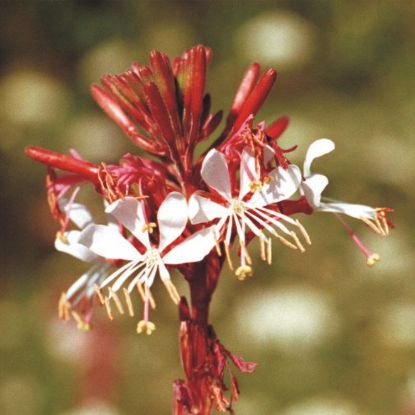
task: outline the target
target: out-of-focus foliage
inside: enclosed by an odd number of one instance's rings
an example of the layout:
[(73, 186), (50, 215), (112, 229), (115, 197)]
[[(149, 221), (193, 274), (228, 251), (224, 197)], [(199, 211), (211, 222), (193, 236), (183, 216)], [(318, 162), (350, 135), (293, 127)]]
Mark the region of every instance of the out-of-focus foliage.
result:
[[(411, 1), (282, 0), (278, 1), (69, 1), (2, 2), (0, 18), (0, 162), (1, 242), (0, 350), (2, 363), (0, 382), (0, 413), (5, 415), (70, 414), (157, 414), (170, 412), (171, 381), (179, 376), (176, 309), (160, 289), (155, 334), (148, 338), (134, 335), (134, 321), (125, 319), (107, 323), (103, 312), (98, 311), (95, 332), (80, 333), (70, 324), (57, 322), (55, 308), (59, 294), (86, 268), (75, 260), (53, 251), (52, 244), (56, 227), (49, 216), (43, 191), (43, 168), (22, 156), (27, 144), (43, 145), (62, 152), (74, 147), (91, 160), (115, 161), (123, 152), (135, 150), (112, 123), (100, 112), (88, 94), (89, 85), (103, 73), (125, 70), (133, 60), (144, 61), (149, 50), (158, 48), (174, 55), (196, 43), (206, 43), (215, 49), (208, 86), (214, 98), (214, 108), (226, 108), (247, 64), (255, 60), (279, 69), (279, 79), (260, 117), (268, 121), (283, 113), (291, 116), (292, 124), (281, 140), (283, 146), (300, 145), (294, 161), (300, 162), (310, 141), (325, 136), (334, 139), (338, 149), (315, 165), (332, 179), (328, 191), (342, 200), (394, 207), (396, 229), (387, 241), (373, 237), (368, 229), (353, 223), (363, 239), (383, 257), (378, 266), (368, 270), (362, 257), (333, 216), (322, 214), (302, 220), (314, 242), (304, 255), (276, 246), (272, 269), (258, 262), (255, 277), (242, 283), (225, 271), (213, 305), (212, 318), (222, 342), (235, 352), (260, 363), (256, 374), (241, 378), (242, 399), (237, 407), (237, 414), (324, 415), (407, 415), (415, 413), (415, 307), (413, 181), (415, 170), (415, 73), (415, 3)], [(84, 190), (83, 197), (94, 203), (94, 192)]]

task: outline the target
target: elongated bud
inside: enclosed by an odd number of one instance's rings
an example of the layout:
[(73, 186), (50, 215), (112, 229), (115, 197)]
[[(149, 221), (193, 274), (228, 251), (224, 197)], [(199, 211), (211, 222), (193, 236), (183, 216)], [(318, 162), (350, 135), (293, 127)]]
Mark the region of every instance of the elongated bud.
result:
[(98, 170), (98, 166), (92, 163), (72, 157), (72, 156), (56, 152), (35, 146), (30, 146), (25, 149), (26, 155), (36, 161), (51, 167), (79, 174), (83, 176), (87, 179), (96, 182), (98, 181), (97, 174)]

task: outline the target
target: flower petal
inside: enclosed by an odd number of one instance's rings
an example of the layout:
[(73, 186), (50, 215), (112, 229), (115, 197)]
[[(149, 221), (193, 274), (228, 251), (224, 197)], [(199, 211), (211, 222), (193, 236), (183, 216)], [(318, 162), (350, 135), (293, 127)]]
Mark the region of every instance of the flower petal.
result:
[(146, 248), (151, 248), (147, 231), (143, 231), (146, 223), (144, 216), (144, 210), (143, 202), (131, 197), (125, 197), (127, 198), (120, 199), (107, 206), (105, 211), (116, 219), (130, 231)]
[(304, 176), (308, 178), (311, 174), (311, 165), (314, 159), (322, 156), (331, 152), (335, 149), (335, 143), (331, 140), (326, 138), (322, 138), (315, 141), (310, 145), (308, 149), (305, 157), (305, 161), (303, 166)]
[(142, 259), (143, 257), (132, 244), (123, 237), (119, 232), (114, 230), (114, 228), (108, 226), (91, 224), (86, 227), (81, 233), (79, 240), (79, 243), (84, 245), (92, 251), (101, 256), (107, 259), (120, 259), (129, 261)]
[(55, 240), (55, 247), (58, 251), (66, 253), (81, 260), (85, 262), (91, 262), (95, 261), (100, 257), (85, 246), (79, 243), (78, 244), (81, 232), (73, 230), (75, 231), (65, 232), (64, 237), (68, 241), (66, 243), (58, 237)]
[(256, 161), (253, 153), (251, 148), (247, 147), (243, 150), (241, 157), (240, 174), (240, 186), (239, 199), (242, 199), (250, 190), (250, 184), (253, 182), (257, 182), (260, 178), (260, 174), (256, 167)]
[(203, 161), (201, 169), (201, 175), (204, 180), (206, 184), (215, 190), (222, 196), (229, 201), (232, 198), (228, 166), (224, 155), (218, 151), (213, 149), (208, 152)]
[(339, 213), (345, 214), (351, 217), (358, 219), (370, 219), (375, 220), (377, 216), (376, 211), (374, 208), (366, 205), (346, 203), (344, 202), (321, 202), (318, 211), (328, 212)]
[(301, 172), (298, 166), (290, 164), (286, 170), (280, 166), (273, 170), (269, 175), (271, 179), (270, 183), (264, 186), (261, 190), (257, 191), (248, 202), (248, 205), (256, 207), (265, 206), (269, 204), (278, 202), (290, 198), (297, 190), (301, 182)]
[(328, 179), (326, 176), (319, 174), (313, 174), (304, 181), (301, 186), (305, 197), (310, 205), (314, 208), (320, 207), (321, 203), (321, 194), (328, 184)]
[(217, 218), (227, 216), (229, 213), (228, 208), (213, 201), (207, 198), (201, 196), (196, 193), (194, 193), (189, 200), (188, 207), (188, 213), (191, 223), (194, 224), (205, 223)]
[(83, 229), (87, 224), (91, 223), (93, 219), (91, 214), (85, 205), (78, 203), (74, 202), (70, 204), (68, 199), (62, 198), (59, 202), (60, 209), (68, 215), (70, 220), (80, 229)]
[(195, 233), (176, 246), (164, 256), (162, 257), (162, 261), (166, 264), (181, 264), (201, 261), (211, 250), (215, 245), (214, 230), (215, 226), (211, 226)]
[(180, 192), (171, 192), (162, 203), (159, 207), (157, 217), (160, 237), (159, 250), (161, 251), (181, 235), (186, 225), (188, 219), (187, 208), (187, 203), (185, 198)]

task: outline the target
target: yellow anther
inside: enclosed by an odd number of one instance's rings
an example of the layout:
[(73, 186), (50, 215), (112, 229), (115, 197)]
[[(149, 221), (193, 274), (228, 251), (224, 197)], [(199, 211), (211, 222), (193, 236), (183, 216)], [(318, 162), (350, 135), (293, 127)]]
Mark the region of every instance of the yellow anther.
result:
[(249, 184), (249, 188), (251, 192), (255, 192), (261, 190), (262, 186), (262, 185), (261, 181), (254, 181)]
[(272, 181), (272, 177), (270, 176), (265, 176), (263, 179), (263, 184), (268, 184)]
[(70, 317), (69, 314), (70, 307), (70, 303), (67, 300), (65, 292), (64, 294), (63, 292), (59, 300), (58, 307), (58, 312), (59, 318), (65, 321), (68, 321)]
[(146, 231), (150, 234), (152, 234), (153, 230), (157, 227), (157, 224), (153, 222), (149, 222), (151, 223), (146, 223), (142, 228), (142, 232), (146, 232)]
[(171, 280), (163, 280), (163, 282), (173, 302), (177, 305), (180, 301), (180, 296), (175, 286), (172, 282)]
[(126, 288), (123, 288), (124, 295), (125, 297), (125, 301), (127, 305), (128, 311), (130, 316), (133, 317), (134, 315), (134, 311), (132, 301), (128, 291)]
[(376, 263), (380, 261), (380, 256), (376, 253), (374, 253), (368, 257), (367, 260), (367, 264), (369, 267), (373, 267)]
[(94, 284), (94, 289), (97, 296), (102, 306), (103, 304), (104, 306), (105, 301), (104, 296), (103, 296), (99, 287), (97, 284)]
[(77, 328), (81, 331), (87, 332), (88, 330), (89, 332), (91, 328), (89, 323), (82, 319), (80, 315), (76, 312), (75, 311), (71, 313), (73, 317), (77, 324)]
[(242, 281), (246, 279), (246, 277), (250, 277), (253, 275), (253, 271), (251, 267), (248, 265), (240, 265), (235, 272), (236, 277), (237, 275), (238, 280)]
[(60, 231), (58, 231), (56, 235), (56, 238), (60, 240), (61, 242), (65, 244), (69, 244), (69, 242), (66, 236)]
[(150, 321), (141, 320), (137, 325), (137, 332), (138, 334), (145, 333), (148, 335), (151, 335), (154, 330), (155, 332), (156, 327), (154, 323)]

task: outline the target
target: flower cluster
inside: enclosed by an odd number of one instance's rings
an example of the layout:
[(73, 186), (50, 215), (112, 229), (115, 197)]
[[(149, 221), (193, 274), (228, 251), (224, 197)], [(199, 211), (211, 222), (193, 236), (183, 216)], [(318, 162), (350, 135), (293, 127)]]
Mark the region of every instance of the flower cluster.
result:
[[(221, 132), (204, 153), (196, 157), (195, 149), (200, 142), (209, 138), (222, 121), (222, 112), (211, 113), (211, 96), (205, 92), (206, 72), (212, 54), (209, 48), (197, 45), (172, 62), (161, 52), (151, 52), (148, 65), (134, 64), (123, 74), (103, 76), (101, 85), (92, 85), (92, 95), (98, 104), (139, 148), (151, 155), (151, 159), (143, 156), (143, 152), (123, 155), (118, 163), (94, 163), (84, 160), (74, 149), (67, 155), (36, 147), (30, 147), (25, 151), (29, 157), (48, 166), (47, 183), (48, 200), (52, 214), (61, 224), (55, 240), (55, 248), (93, 265), (62, 295), (59, 305), (60, 316), (64, 319), (74, 318), (81, 329), (89, 329), (94, 303), (98, 300), (105, 308), (111, 320), (115, 313), (135, 315), (134, 296), (143, 302), (143, 318), (138, 322), (137, 331), (149, 334), (156, 328), (150, 317), (150, 309), (156, 305), (150, 288), (159, 276), (174, 303), (179, 304), (181, 298), (172, 279), (172, 270), (177, 269), (190, 285), (192, 309), (181, 330), (196, 333), (200, 330), (205, 334), (195, 343), (205, 345), (206, 352), (202, 360), (212, 369), (212, 361), (221, 360), (224, 369), (226, 358), (238, 362), (217, 340), (206, 320), (208, 307), (225, 259), (240, 281), (252, 275), (254, 259), (247, 247), (254, 239), (258, 241), (261, 259), (271, 264), (273, 239), (292, 249), (302, 253), (311, 242), (309, 234), (294, 214), (311, 214), (318, 211), (334, 213), (365, 256), (368, 265), (373, 265), (380, 258), (364, 245), (345, 221), (344, 216), (358, 219), (379, 235), (386, 236), (391, 225), (386, 216), (390, 209), (340, 202), (321, 195), (329, 182), (325, 175), (310, 172), (313, 160), (334, 150), (334, 142), (324, 138), (313, 142), (308, 149), (302, 169), (289, 161), (286, 155), (297, 148), (282, 149), (277, 141), (288, 125), (287, 117), (281, 117), (267, 126), (263, 122), (255, 123), (255, 117), (276, 79), (276, 72), (270, 69), (261, 76), (259, 64), (251, 65), (242, 79)], [(91, 183), (103, 200), (108, 223), (98, 225), (86, 207), (77, 201), (80, 185)], [(209, 369), (202, 383), (209, 396), (215, 395), (218, 410), (229, 410), (231, 402), (220, 396), (224, 390), (223, 371), (215, 372)], [(188, 382), (177, 384), (178, 401), (189, 409), (200, 401), (200, 390), (194, 392), (195, 372), (202, 369), (186, 367)], [(192, 350), (188, 334), (188, 343), (181, 350)], [(184, 398), (185, 394), (199, 397)], [(239, 265), (234, 266), (235, 256)]]

